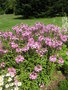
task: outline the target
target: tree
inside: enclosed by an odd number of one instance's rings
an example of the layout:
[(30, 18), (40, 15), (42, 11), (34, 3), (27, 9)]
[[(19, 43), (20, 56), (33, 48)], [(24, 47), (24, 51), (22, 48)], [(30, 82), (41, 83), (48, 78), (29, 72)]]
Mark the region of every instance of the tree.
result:
[(15, 5), (15, 1), (17, 0), (6, 0), (5, 5), (5, 13), (8, 14), (14, 13)]
[(0, 14), (4, 14), (5, 6), (4, 8), (5, 0), (0, 0)]
[(0, 0), (0, 12), (1, 14), (5, 13), (10, 14), (14, 12), (15, 5), (15, 1), (17, 0)]
[(11, 13), (15, 13), (17, 15), (24, 15), (22, 16), (26, 18), (33, 17), (47, 17), (58, 16), (56, 15), (60, 16), (64, 15), (65, 12), (68, 16), (68, 9), (67, 11), (68, 7), (68, 0), (0, 0), (0, 13), (7, 13), (7, 14)]

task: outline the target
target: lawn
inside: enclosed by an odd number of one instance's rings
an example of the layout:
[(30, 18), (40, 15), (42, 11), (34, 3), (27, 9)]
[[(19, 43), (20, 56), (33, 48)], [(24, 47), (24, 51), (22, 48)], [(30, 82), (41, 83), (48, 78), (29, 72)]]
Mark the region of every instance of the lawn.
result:
[(0, 31), (6, 31), (10, 29), (11, 31), (12, 26), (13, 26), (17, 24), (21, 24), (22, 23), (30, 25), (34, 25), (34, 23), (39, 22), (41, 22), (45, 24), (54, 24), (60, 26), (62, 25), (62, 17), (58, 17), (48, 18), (41, 18), (27, 19), (23, 19), (21, 15), (16, 16), (12, 14), (10, 15), (0, 15)]

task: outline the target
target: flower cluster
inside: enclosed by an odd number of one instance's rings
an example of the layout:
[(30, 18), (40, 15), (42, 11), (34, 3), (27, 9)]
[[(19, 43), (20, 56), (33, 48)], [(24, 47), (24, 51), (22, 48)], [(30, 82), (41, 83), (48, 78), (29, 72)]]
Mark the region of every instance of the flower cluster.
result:
[(37, 78), (37, 73), (33, 72), (32, 72), (29, 77), (29, 78), (33, 80)]
[(52, 55), (54, 56), (50, 56), (49, 60), (52, 62), (56, 62), (60, 64), (63, 64), (64, 62), (65, 61), (61, 58), (63, 57), (59, 57), (58, 61), (56, 55)]
[[(5, 75), (0, 76), (0, 90), (3, 90), (5, 87), (5, 90), (7, 89), (14, 90), (19, 90), (19, 89), (21, 86), (21, 82), (17, 80), (15, 76), (13, 78), (12, 75), (9, 73), (8, 73)], [(5, 81), (6, 81), (6, 82), (5, 83)]]
[(11, 67), (13, 68), (8, 68), (9, 73), (13, 78), (16, 74), (16, 72), (15, 68)]
[[(36, 49), (37, 53), (41, 56), (43, 56), (44, 55), (46, 51), (45, 48), (47, 48), (49, 46), (51, 48), (59, 49), (62, 48), (63, 43), (67, 41), (68, 37), (68, 36), (61, 32), (60, 28), (57, 26), (50, 24), (46, 26), (45, 25), (40, 23), (36, 23), (34, 26), (30, 27), (26, 25), (22, 24), (19, 26), (21, 27), (17, 26), (17, 25), (12, 28), (14, 32), (15, 30), (16, 34), (15, 36), (13, 32), (5, 32), (0, 34), (0, 36), (5, 38), (8, 39), (9, 38), (10, 45), (14, 50), (15, 48), (17, 53), (18, 51), (18, 53), (24, 51), (25, 52), (29, 50), (29, 48), (34, 49)], [(24, 48), (23, 46), (23, 48), (19, 47), (22, 46), (18, 43), (16, 42), (19, 41), (23, 41)]]
[(4, 68), (5, 66), (5, 62), (1, 62), (1, 65), (0, 63), (1, 68)]
[(18, 47), (18, 45), (16, 43), (12, 42), (11, 43), (11, 47), (14, 49)]
[(38, 66), (35, 66), (34, 70), (37, 72), (43, 71), (42, 70), (42, 66), (40, 65), (36, 65)]
[(24, 57), (20, 55), (16, 57), (16, 61), (17, 63), (22, 62), (24, 61)]
[(3, 76), (0, 76), (0, 90), (2, 90), (2, 85), (3, 87), (4, 81)]
[(37, 65), (36, 67), (35, 65), (34, 71), (30, 74), (29, 78), (33, 80), (37, 78), (37, 76), (38, 76), (36, 72), (41, 72), (42, 70), (42, 66), (41, 65)]

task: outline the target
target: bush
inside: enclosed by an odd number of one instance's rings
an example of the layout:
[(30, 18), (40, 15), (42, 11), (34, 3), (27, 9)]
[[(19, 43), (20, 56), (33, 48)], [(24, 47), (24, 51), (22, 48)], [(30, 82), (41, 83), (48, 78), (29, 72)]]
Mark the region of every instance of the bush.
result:
[[(68, 38), (66, 34), (63, 32), (61, 32), (60, 28), (57, 26), (49, 24), (50, 25), (45, 26), (45, 25), (40, 23), (36, 23), (34, 26), (30, 27), (27, 25), (22, 24), (19, 26), (15, 26), (12, 28), (13, 32), (0, 32), (0, 53), (1, 58), (0, 61), (0, 75), (5, 74), (6, 76), (7, 72), (9, 76), (7, 77), (11, 76), (14, 80), (13, 79), (14, 84), (10, 85), (11, 81), (10, 84), (9, 82), (6, 89), (6, 84), (8, 83), (4, 83), (5, 81), (3, 80), (1, 84), (1, 86), (3, 89), (4, 90), (11, 88), (18, 88), (20, 84), (20, 90), (36, 90), (36, 89), (40, 90), (41, 87), (44, 87), (45, 84), (47, 86), (50, 80), (52, 80), (53, 76), (52, 76), (53, 74), (57, 69), (58, 68), (62, 67), (66, 61), (66, 57), (68, 58), (66, 54), (67, 49), (65, 43), (66, 42)], [(3, 76), (0, 77), (1, 78), (3, 78)], [(4, 76), (4, 77), (8, 78), (5, 76)], [(64, 50), (64, 54), (63, 52)]]

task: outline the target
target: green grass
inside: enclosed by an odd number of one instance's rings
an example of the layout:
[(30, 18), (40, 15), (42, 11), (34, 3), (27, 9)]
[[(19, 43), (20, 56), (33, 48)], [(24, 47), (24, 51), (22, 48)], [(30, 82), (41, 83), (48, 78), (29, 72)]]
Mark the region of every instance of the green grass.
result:
[(0, 15), (0, 31), (4, 31), (11, 30), (12, 26), (16, 25), (17, 24), (21, 24), (22, 23), (30, 25), (34, 25), (34, 23), (39, 22), (41, 22), (47, 25), (48, 24), (54, 24), (60, 26), (62, 25), (62, 17), (46, 18), (41, 18), (27, 19), (23, 19), (22, 16), (18, 15), (20, 16), (16, 16), (11, 14), (12, 15)]

